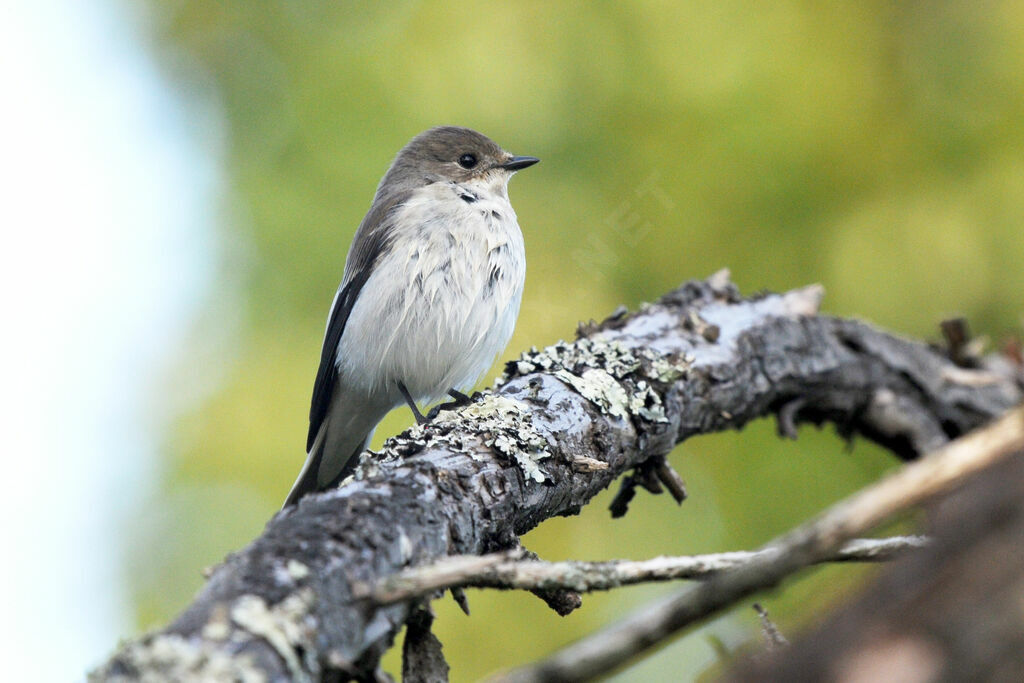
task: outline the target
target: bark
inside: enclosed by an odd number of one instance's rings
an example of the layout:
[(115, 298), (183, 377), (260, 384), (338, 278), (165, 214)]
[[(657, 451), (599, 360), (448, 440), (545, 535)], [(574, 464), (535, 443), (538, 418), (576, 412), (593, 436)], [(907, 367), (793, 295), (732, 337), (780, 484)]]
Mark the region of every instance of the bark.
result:
[(1017, 368), (988, 369), (959, 367), (936, 349), (888, 335), (860, 322), (817, 315), (820, 287), (742, 299), (723, 273), (702, 282), (690, 282), (633, 314), (618, 313), (600, 324), (581, 325), (579, 340), (528, 353), (511, 363), (495, 392), (485, 392), (476, 402), (390, 439), (381, 453), (365, 456), (354, 477), (335, 490), (306, 498), (297, 506), (274, 516), (260, 537), (220, 565), (191, 605), (167, 628), (125, 645), (91, 676), (95, 680), (140, 679), (316, 680), (351, 677), (372, 680), (380, 655), (391, 646), (396, 633), (419, 606), (408, 602), (380, 606), (363, 596), (385, 576), (451, 555), (476, 555), (515, 547), (518, 536), (554, 515), (572, 515), (624, 472), (666, 454), (691, 435), (738, 428), (759, 417), (777, 414), (781, 432), (792, 435), (798, 422), (833, 422), (844, 436), (862, 435), (891, 449), (897, 456), (910, 459), (978, 426), (1022, 400), (1022, 385)]

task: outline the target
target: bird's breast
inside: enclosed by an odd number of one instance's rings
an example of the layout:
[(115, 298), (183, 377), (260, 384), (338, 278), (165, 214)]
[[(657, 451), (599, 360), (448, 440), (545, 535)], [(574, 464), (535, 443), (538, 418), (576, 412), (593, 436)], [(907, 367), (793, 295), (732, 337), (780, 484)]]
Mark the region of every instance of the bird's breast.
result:
[(471, 188), (430, 186), (415, 194), (398, 211), (388, 253), (381, 258), (358, 298), (339, 346), (339, 368), (343, 374), (362, 373), (375, 383), (403, 381), (414, 395), (425, 400), (438, 397), (451, 388), (464, 388), (474, 383), (507, 344), (517, 319), (525, 275), (525, 248), (514, 210), (505, 197)]

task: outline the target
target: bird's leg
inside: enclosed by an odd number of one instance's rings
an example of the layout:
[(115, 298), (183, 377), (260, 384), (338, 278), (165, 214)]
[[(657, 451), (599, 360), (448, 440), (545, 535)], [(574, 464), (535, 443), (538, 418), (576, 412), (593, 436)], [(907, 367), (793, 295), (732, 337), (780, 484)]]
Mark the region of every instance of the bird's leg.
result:
[(430, 417), (425, 417), (419, 410), (406, 387), (403, 382), (399, 381), (398, 380), (397, 385), (406, 403), (412, 412), (416, 420), (417, 424), (422, 425), (429, 421)]

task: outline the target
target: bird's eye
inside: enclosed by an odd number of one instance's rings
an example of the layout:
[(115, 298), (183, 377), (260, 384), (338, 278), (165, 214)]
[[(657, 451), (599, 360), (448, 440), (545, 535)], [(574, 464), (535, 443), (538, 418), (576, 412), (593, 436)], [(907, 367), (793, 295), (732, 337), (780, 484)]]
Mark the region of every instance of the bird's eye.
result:
[(468, 153), (460, 156), (457, 163), (464, 169), (471, 169), (475, 167), (478, 162), (477, 157), (473, 154)]

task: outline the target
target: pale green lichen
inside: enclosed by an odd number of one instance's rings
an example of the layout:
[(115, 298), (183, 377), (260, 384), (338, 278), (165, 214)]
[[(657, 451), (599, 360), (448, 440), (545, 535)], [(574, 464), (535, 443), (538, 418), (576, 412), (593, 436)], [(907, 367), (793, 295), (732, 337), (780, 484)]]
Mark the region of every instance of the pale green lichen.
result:
[(297, 581), (306, 578), (309, 574), (309, 569), (305, 564), (294, 559), (289, 559), (286, 568), (289, 575), (292, 579)]
[(636, 390), (629, 397), (629, 411), (650, 422), (667, 422), (664, 406), (659, 396), (646, 381), (640, 379), (637, 383)]
[(202, 634), (203, 638), (216, 641), (221, 640), (225, 640), (231, 635), (231, 627), (228, 617), (226, 607), (222, 604), (218, 604), (211, 612), (209, 619), (202, 629)]
[(629, 415), (629, 396), (623, 386), (610, 374), (602, 369), (594, 368), (588, 368), (578, 375), (563, 369), (556, 370), (553, 374), (575, 388), (580, 394), (594, 403), (605, 413), (615, 417), (626, 419)]
[[(483, 437), (483, 443), (505, 458), (516, 462), (527, 478), (542, 483), (551, 479), (539, 462), (551, 456), (546, 439), (537, 432), (522, 404), (517, 400), (504, 396), (486, 394), (458, 411), (442, 411), (429, 425), (413, 427), (405, 433), (389, 440), (382, 452), (373, 456), (378, 461), (395, 457), (407, 457), (432, 446), (443, 446), (447, 449), (474, 457), (481, 457), (478, 452), (464, 443), (459, 434), (477, 434)], [(372, 463), (364, 459), (361, 464), (367, 472), (372, 472)]]
[(266, 674), (257, 667), (252, 657), (244, 654), (229, 654), (209, 641), (189, 639), (176, 634), (160, 634), (127, 644), (109, 664), (89, 675), (89, 681), (109, 683), (156, 683), (166, 681), (238, 681), (242, 683), (266, 683)]
[(650, 364), (646, 370), (646, 374), (650, 379), (665, 383), (670, 383), (679, 379), (684, 376), (691, 365), (692, 361), (688, 359), (672, 360), (664, 356), (652, 353), (650, 356)]
[(283, 658), (294, 681), (309, 680), (308, 671), (314, 666), (315, 662), (300, 662), (296, 652), (303, 651), (309, 656), (315, 651), (314, 632), (308, 621), (309, 613), (315, 597), (311, 589), (303, 588), (271, 607), (259, 596), (245, 595), (238, 599), (231, 608), (231, 619), (238, 627), (265, 640)]
[(484, 443), (506, 457), (515, 460), (527, 478), (542, 483), (550, 479), (538, 462), (551, 456), (547, 448), (547, 441), (537, 432), (520, 402), (508, 397), (489, 394), (478, 401), (466, 407), (461, 413), (459, 420), (470, 418), (471, 422), (460, 426), (469, 427), (481, 434), (489, 434)]
[(533, 348), (519, 359), (508, 363), (505, 372), (496, 383), (497, 388), (515, 377), (540, 371), (549, 372), (568, 384), (610, 416), (623, 419), (634, 416), (653, 422), (663, 422), (667, 420), (660, 396), (651, 383), (668, 384), (684, 376), (690, 365), (688, 359), (667, 357), (645, 348), (628, 349), (617, 342), (594, 338), (584, 338), (572, 343), (560, 342), (541, 350)]

